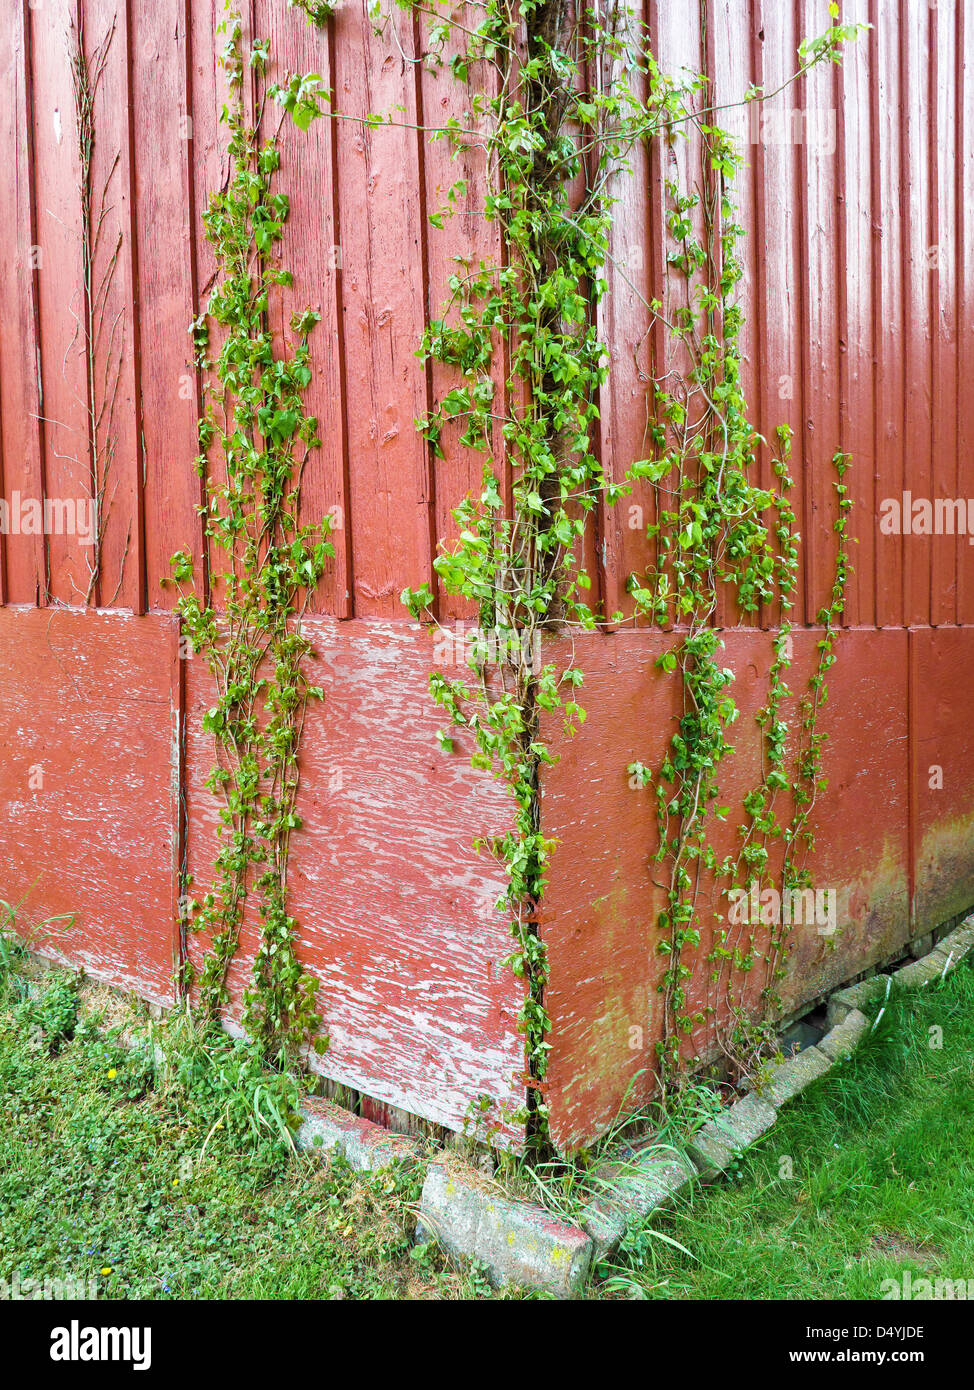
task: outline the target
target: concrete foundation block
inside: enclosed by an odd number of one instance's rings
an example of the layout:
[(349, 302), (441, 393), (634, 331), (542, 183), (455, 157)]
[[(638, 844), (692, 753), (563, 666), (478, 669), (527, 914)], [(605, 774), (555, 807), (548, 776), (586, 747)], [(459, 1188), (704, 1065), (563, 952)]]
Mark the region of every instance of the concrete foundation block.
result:
[(581, 1295), (592, 1263), (593, 1241), (585, 1231), (554, 1218), (540, 1207), (508, 1198), (487, 1181), (439, 1162), (429, 1167), (420, 1203), (421, 1227), (434, 1236), (445, 1249), (455, 1255), (475, 1258), (486, 1265), (495, 1284), (513, 1283), (550, 1292), (560, 1298), (572, 1298)]
[(379, 1125), (352, 1115), (341, 1107), (316, 1097), (305, 1097), (301, 1106), (302, 1122), (295, 1139), (297, 1149), (308, 1152), (337, 1152), (357, 1171), (374, 1171), (388, 1166), (398, 1159), (417, 1159), (422, 1151), (418, 1141), (393, 1133)]
[(629, 1223), (629, 1216), (624, 1210), (604, 1198), (598, 1198), (584, 1206), (580, 1220), (581, 1227), (591, 1239), (593, 1244), (592, 1261), (594, 1265), (605, 1259), (619, 1247)]
[(737, 1102), (717, 1120), (709, 1122), (688, 1140), (688, 1148), (704, 1182), (711, 1181), (728, 1168), (742, 1152), (770, 1129), (777, 1117), (776, 1111), (770, 1103), (752, 1093)]
[(920, 959), (913, 961), (894, 972), (894, 977), (900, 986), (910, 989), (922, 988), (941, 978), (956, 962), (956, 958), (952, 959), (950, 950), (944, 951), (942, 942), (935, 950)]
[(604, 1259), (619, 1243), (629, 1222), (645, 1219), (650, 1213), (664, 1206), (696, 1178), (696, 1168), (674, 1149), (667, 1147), (638, 1151), (625, 1161), (602, 1164), (590, 1174), (589, 1180), (595, 1194), (583, 1210), (581, 1225), (592, 1238), (594, 1245), (594, 1262)]
[(873, 976), (854, 985), (837, 991), (830, 997), (827, 1007), (827, 1024), (829, 1029), (833, 1028), (844, 1021), (845, 1017), (854, 1010), (862, 1010), (871, 1003), (881, 1003), (886, 996), (889, 986), (889, 976), (882, 974)]
[(963, 921), (939, 941), (937, 949), (947, 955), (953, 955), (952, 966), (974, 949), (974, 914)]
[(819, 1051), (823, 1053), (833, 1062), (850, 1055), (871, 1027), (869, 1019), (857, 1008), (848, 1013), (843, 1021), (823, 1036), (816, 1045)]
[(756, 1089), (759, 1095), (777, 1109), (799, 1094), (831, 1068), (832, 1059), (812, 1045), (783, 1062), (772, 1066), (767, 1075)]

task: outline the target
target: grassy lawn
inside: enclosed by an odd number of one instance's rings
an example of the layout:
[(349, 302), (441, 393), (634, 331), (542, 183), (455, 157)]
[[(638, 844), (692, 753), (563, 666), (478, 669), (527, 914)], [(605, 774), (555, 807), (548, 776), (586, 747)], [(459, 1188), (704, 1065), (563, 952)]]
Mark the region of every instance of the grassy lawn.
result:
[(411, 1255), (412, 1208), (422, 1185), (416, 1174), (392, 1170), (367, 1183), (345, 1166), (295, 1157), (279, 1122), (297, 1096), (285, 1078), (267, 1078), (247, 1049), (221, 1038), (181, 1049), (162, 1086), (154, 1084), (151, 1052), (126, 1050), (82, 1019), (68, 1042), (56, 1034), (70, 1012), (69, 1001), (56, 999), (40, 1006), (0, 1010), (0, 1278), (21, 1280), (94, 1280), (98, 1299), (281, 1299), (472, 1298), (490, 1292), (477, 1268), (458, 1275), (431, 1249)]
[[(286, 1299), (494, 1297), (477, 1265), (458, 1272), (430, 1247), (417, 1252), (410, 1243), (421, 1179), (402, 1168), (366, 1182), (343, 1165), (293, 1157), (282, 1121), (297, 1099), (288, 1078), (267, 1078), (248, 1049), (225, 1039), (180, 1046), (160, 1083), (148, 1046), (129, 1051), (77, 1012), (71, 991), (59, 982), (38, 1002), (9, 994), (0, 1014), (0, 1278), (95, 1280), (99, 1298)], [(965, 964), (927, 993), (893, 998), (865, 1047), (783, 1113), (776, 1128), (749, 1154), (734, 1178), (697, 1191), (681, 1209), (629, 1232), (623, 1251), (592, 1285), (592, 1298), (735, 1299), (880, 1298), (883, 1278), (974, 1278), (974, 970)]]
[[(892, 996), (875, 1031), (856, 1053), (783, 1111), (770, 1133), (749, 1151), (736, 1178), (698, 1191), (678, 1212), (631, 1232), (612, 1284), (636, 1297), (675, 1299), (879, 1299), (891, 1291), (880, 1286), (886, 1278), (967, 1279), (974, 1281), (974, 972), (968, 959), (943, 981), (924, 992)], [(660, 1239), (660, 1232), (687, 1249), (688, 1257)]]

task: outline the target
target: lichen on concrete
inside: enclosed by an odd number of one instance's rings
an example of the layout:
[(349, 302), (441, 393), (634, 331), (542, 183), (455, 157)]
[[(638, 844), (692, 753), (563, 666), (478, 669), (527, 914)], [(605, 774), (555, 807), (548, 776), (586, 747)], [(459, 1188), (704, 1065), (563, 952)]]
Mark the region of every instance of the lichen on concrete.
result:
[(716, 1120), (708, 1122), (690, 1140), (688, 1146), (690, 1154), (700, 1169), (703, 1181), (710, 1181), (731, 1166), (743, 1151), (767, 1132), (775, 1122), (777, 1115), (773, 1106), (753, 1093), (738, 1101)]

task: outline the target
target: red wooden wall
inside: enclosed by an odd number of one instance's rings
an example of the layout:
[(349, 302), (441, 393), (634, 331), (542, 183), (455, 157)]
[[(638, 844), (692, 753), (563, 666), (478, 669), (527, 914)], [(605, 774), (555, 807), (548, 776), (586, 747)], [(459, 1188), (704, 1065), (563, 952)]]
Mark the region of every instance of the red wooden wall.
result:
[[(0, 127), (0, 494), (5, 500), (89, 497), (91, 461), (84, 425), (85, 370), (72, 336), (81, 299), (80, 204), (66, 33), (82, 20), (89, 50), (116, 25), (96, 116), (96, 182), (111, 175), (109, 205), (123, 241), (110, 306), (125, 325), (112, 501), (97, 614), (78, 611), (87, 585), (86, 552), (73, 535), (0, 534), (0, 725), (4, 738), (1, 894), (33, 917), (76, 911), (70, 954), (92, 970), (158, 1000), (169, 996), (180, 863), (204, 879), (214, 811), (201, 784), (211, 755), (198, 726), (206, 673), (181, 651), (164, 578), (176, 548), (202, 555), (201, 485), (192, 465), (200, 392), (188, 328), (215, 273), (199, 215), (223, 176), (216, 0), (3, 0)], [(974, 266), (969, 208), (974, 194), (974, 14), (963, 0), (848, 0), (843, 15), (873, 25), (843, 61), (790, 86), (766, 108), (769, 134), (751, 143), (748, 113), (725, 112), (747, 143), (739, 193), (744, 227), (745, 391), (763, 431), (785, 421), (795, 429), (796, 508), (804, 541), (795, 665), (807, 668), (834, 555), (831, 455), (838, 446), (854, 454), (853, 575), (826, 723), (831, 790), (818, 809), (818, 876), (840, 889), (844, 929), (837, 944), (800, 940), (786, 992), (795, 1007), (974, 901), (969, 693), (974, 657), (974, 578), (967, 536), (885, 536), (878, 529), (883, 498), (974, 496), (969, 362), (974, 352)], [(283, 253), (295, 276), (294, 303), (320, 309), (309, 407), (321, 416), (323, 445), (305, 472), (307, 515), (335, 517), (337, 557), (314, 600), (312, 624), (328, 699), (307, 730), (305, 833), (296, 849), (296, 908), (332, 1040), (325, 1072), (381, 1101), (456, 1127), (476, 1095), (519, 1099), (518, 984), (497, 963), (507, 950), (497, 869), (470, 845), (504, 826), (509, 810), (496, 785), (435, 745), (439, 717), (424, 688), (433, 644), (404, 617), (399, 590), (437, 580), (431, 564), (456, 502), (479, 483), (480, 463), (453, 446), (433, 460), (412, 424), (447, 382), (414, 355), (426, 314), (440, 305), (455, 255), (497, 257), (496, 231), (477, 220), (479, 167), (469, 157), (470, 205), (440, 231), (426, 220), (460, 170), (416, 132), (321, 120), (306, 134), (286, 132), (280, 185), (293, 201)], [(627, 628), (579, 643), (589, 721), (543, 785), (545, 828), (560, 839), (545, 926), (552, 960), (552, 1112), (561, 1142), (580, 1143), (611, 1121), (630, 1082), (645, 1091), (658, 1022), (651, 805), (627, 787), (626, 764), (657, 759), (668, 736), (674, 693), (651, 669), (664, 634)], [(602, 400), (602, 459), (613, 477), (645, 453), (648, 375), (668, 351), (640, 301), (666, 295), (660, 211), (671, 159), (693, 175), (693, 142), (639, 157), (618, 190), (609, 296), (599, 311), (614, 366)], [(321, 33), (281, 0), (251, 0), (244, 25), (269, 40), (277, 69), (321, 72), (351, 116), (403, 106), (408, 125), (437, 125), (464, 105), (452, 82), (409, 60), (422, 51), (425, 19), (395, 11), (396, 34), (373, 38), (360, 0), (349, 0)], [(663, 68), (703, 68), (720, 103), (758, 82), (771, 91), (794, 70), (798, 39), (827, 27), (827, 0), (645, 0), (645, 15)], [(626, 502), (596, 519), (590, 543), (595, 589), (609, 611), (626, 606), (625, 578), (648, 561), (645, 535)], [(727, 633), (742, 708), (758, 702), (769, 637), (746, 629)], [(744, 788), (753, 740), (742, 722), (739, 781)], [(776, 138), (797, 110), (806, 139)], [(438, 595), (442, 620), (465, 615)], [(652, 520), (652, 497), (632, 497)]]

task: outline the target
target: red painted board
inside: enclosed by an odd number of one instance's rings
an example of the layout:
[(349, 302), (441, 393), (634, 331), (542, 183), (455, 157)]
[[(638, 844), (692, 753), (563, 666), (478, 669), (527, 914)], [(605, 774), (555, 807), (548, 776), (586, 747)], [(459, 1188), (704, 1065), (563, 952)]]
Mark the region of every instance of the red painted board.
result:
[[(336, 102), (346, 118), (339, 121), (337, 171), (340, 188), (340, 234), (349, 439), (355, 613), (359, 616), (401, 617), (400, 591), (406, 586), (416, 587), (432, 579), (431, 491), (428, 449), (413, 424), (430, 406), (426, 373), (416, 354), (425, 322), (424, 195), (417, 133), (416, 46), (410, 14), (394, 10), (385, 39), (375, 39), (364, 5), (358, 0), (336, 14)], [(372, 114), (391, 117), (393, 124), (371, 129), (365, 119)]]
[[(659, 0), (650, 5), (650, 27), (656, 41), (656, 57), (662, 71), (680, 84), (691, 84), (705, 66), (705, 47), (700, 6), (681, 9)], [(695, 122), (685, 122), (671, 140), (664, 140), (659, 143), (658, 165), (662, 181), (661, 203), (655, 215), (667, 218), (673, 209), (673, 198), (666, 185), (673, 181), (682, 195), (698, 195), (701, 201), (687, 213), (697, 242), (705, 244), (703, 139)], [(668, 377), (661, 386), (681, 401), (686, 399), (687, 388), (682, 384), (690, 378), (696, 355), (669, 330), (662, 334), (661, 372)], [(696, 316), (698, 307), (696, 297), (703, 280), (698, 272), (690, 278), (666, 265), (660, 297), (667, 322), (673, 324), (681, 310), (691, 308)], [(706, 85), (703, 89), (684, 98), (691, 110), (705, 108), (710, 100)], [(673, 496), (665, 479), (658, 493), (662, 510), (673, 510)], [(682, 249), (675, 244), (667, 228), (663, 249), (664, 257)], [(692, 473), (695, 466), (692, 459), (687, 466)], [(660, 567), (669, 573), (669, 562)]]
[[(788, 137), (801, 119), (796, 84), (786, 85), (796, 71), (799, 36), (792, 5), (761, 1), (754, 62), (768, 99), (748, 112), (749, 139), (755, 151), (756, 205), (763, 210), (764, 242), (761, 273), (762, 295), (761, 351), (763, 380), (767, 382), (758, 424), (772, 452), (777, 452), (776, 428), (783, 424), (792, 428), (792, 473), (796, 483), (789, 496), (796, 515), (795, 529), (806, 541), (801, 463), (803, 405), (802, 334), (803, 330), (801, 285), (805, 267), (801, 247), (799, 196), (803, 186), (799, 165), (799, 147)], [(792, 616), (799, 623), (805, 614), (805, 576), (803, 543)], [(763, 478), (772, 480), (767, 456), (763, 457)]]
[[(875, 81), (875, 47), (867, 33), (847, 49), (835, 74), (837, 98), (838, 226), (842, 239), (837, 290), (841, 308), (839, 329), (840, 447), (852, 455), (852, 469), (844, 479), (854, 503), (848, 524), (853, 568), (847, 585), (844, 621), (851, 626), (872, 624), (876, 619), (875, 584), (877, 532), (877, 442), (874, 411), (876, 376), (874, 369), (874, 340), (877, 291), (874, 272), (878, 264), (880, 241), (874, 219), (874, 188), (872, 176), (874, 134), (871, 83)], [(852, 22), (869, 22), (869, 0), (859, 0), (847, 9)]]
[[(649, 307), (663, 278), (660, 272), (654, 273), (653, 256), (662, 237), (652, 225), (647, 200), (654, 197), (650, 149), (641, 141), (630, 153), (629, 168), (620, 169), (609, 182), (606, 195), (612, 200), (608, 253), (604, 277), (608, 288), (598, 307), (598, 329), (610, 360), (609, 375), (599, 397), (601, 459), (607, 482), (621, 484), (632, 464), (653, 455), (648, 432), (654, 406), (651, 380), (654, 350), (660, 343), (660, 328)], [(656, 558), (646, 530), (655, 519), (655, 491), (647, 482), (635, 482), (629, 495), (601, 509), (601, 544), (600, 565), (606, 618), (617, 612), (629, 617), (633, 607), (626, 585), (630, 575), (643, 576)], [(617, 76), (612, 67), (603, 79), (608, 86)], [(641, 79), (637, 91), (645, 98), (646, 82)], [(634, 36), (639, 33), (633, 20)]]
[[(351, 519), (348, 501), (347, 401), (343, 393), (344, 324), (341, 312), (342, 249), (339, 240), (339, 193), (336, 171), (337, 123), (325, 116), (302, 132), (286, 117), (279, 138), (281, 166), (275, 187), (290, 198), (290, 209), (280, 250), (282, 263), (294, 276), (293, 289), (273, 296), (270, 321), (277, 340), (290, 336), (290, 315), (310, 306), (323, 316), (310, 337), (312, 381), (304, 394), (305, 411), (318, 418), (321, 446), (310, 455), (302, 480), (302, 521), (315, 522), (329, 515), (336, 556), (310, 603), (311, 609), (345, 617), (351, 614)], [(262, 0), (257, 13), (257, 33), (270, 42), (271, 66), (267, 81), (285, 82), (292, 73), (320, 73), (324, 85), (331, 86), (335, 55), (332, 24), (321, 30), (309, 24), (300, 9), (282, 6), (275, 0)], [(276, 105), (267, 110), (263, 133), (266, 138), (276, 128), (282, 112)]]
[[(762, 326), (756, 314), (754, 265), (756, 238), (763, 229), (755, 199), (756, 190), (751, 167), (757, 147), (751, 145), (750, 106), (743, 101), (753, 79), (750, 30), (754, 20), (748, 0), (707, 0), (701, 7), (701, 69), (708, 80), (699, 104), (715, 110), (703, 120), (729, 131), (745, 162), (735, 178), (727, 181), (726, 194), (734, 210), (725, 217), (721, 208), (721, 182), (709, 159), (703, 156), (700, 183), (701, 192), (714, 210), (718, 265), (722, 263), (719, 241), (721, 231), (733, 221), (745, 233), (733, 245), (733, 255), (744, 271), (731, 297), (743, 316), (737, 344), (740, 361), (740, 387), (753, 422), (760, 405), (759, 360), (754, 347), (761, 343)], [(737, 604), (732, 587), (722, 585), (717, 596), (717, 621), (722, 625), (758, 626), (760, 613), (747, 613)], [(758, 485), (760, 460), (756, 458), (751, 471), (751, 483)]]
[(148, 8), (132, 28), (132, 68), (140, 298), (138, 312), (142, 344), (141, 397), (143, 416), (142, 452), (145, 499), (147, 605), (151, 609), (172, 607), (176, 591), (162, 586), (171, 573), (170, 558), (178, 550), (187, 550), (195, 557), (197, 577), (201, 572), (202, 552), (199, 479), (196, 472), (198, 402), (190, 325), (196, 314), (192, 260), (194, 228), (192, 203), (187, 197), (186, 162), (194, 158), (195, 138), (187, 89), (187, 28), (182, 6), (170, 5)]
[[(875, 359), (874, 374), (876, 425), (876, 495), (880, 508), (887, 497), (899, 501), (908, 482), (905, 464), (903, 387), (904, 313), (903, 251), (905, 232), (899, 196), (902, 141), (901, 112), (905, 96), (901, 81), (898, 44), (899, 22), (894, 11), (875, 0), (870, 19), (875, 26), (869, 36), (876, 74), (871, 92), (871, 121), (877, 137), (873, 146), (873, 228), (880, 247), (875, 277), (874, 322)], [(895, 534), (878, 534), (876, 546), (876, 622), (882, 626), (903, 623), (903, 538)]]
[(974, 726), (971, 691), (974, 687), (974, 629), (969, 627), (911, 631), (911, 677), (916, 706), (914, 774), (917, 815), (915, 934), (921, 934), (974, 905)]
[[(470, 68), (471, 90), (457, 83), (447, 66), (452, 56), (467, 49), (468, 39), (462, 34), (452, 34), (443, 50), (430, 48), (430, 28), (441, 16), (422, 15), (420, 28), (423, 51), (429, 55), (420, 70), (419, 108), (425, 133), (421, 149), (425, 205), (428, 218), (443, 214), (441, 227), (428, 220), (425, 231), (427, 273), (426, 308), (431, 321), (445, 317), (452, 326), (459, 323), (459, 299), (449, 285), (452, 276), (461, 281), (480, 272), (481, 262), (496, 270), (503, 264), (503, 247), (499, 223), (485, 221), (482, 212), (487, 185), (486, 154), (476, 135), (465, 138), (462, 148), (454, 149), (447, 139), (436, 135), (453, 119), (465, 130), (471, 130), (470, 108), (473, 92), (490, 99), (499, 81), (491, 65), (475, 61)], [(504, 448), (499, 417), (488, 449), (484, 452), (460, 445), (461, 422), (446, 424), (439, 441), (443, 456), (432, 458), (434, 493), (434, 544), (437, 551), (455, 541), (460, 529), (452, 513), (467, 496), (481, 497), (485, 465), (492, 464), (499, 479), (504, 475)], [(435, 405), (453, 388), (474, 384), (451, 367), (433, 360), (429, 365), (431, 398)], [(437, 615), (442, 622), (457, 618), (477, 622), (477, 604), (445, 593), (438, 585)], [(505, 377), (501, 344), (496, 342), (492, 375), (496, 416), (504, 415)], [(460, 5), (451, 12), (458, 25), (473, 31), (481, 21), (475, 5)], [(459, 181), (466, 182), (450, 202), (448, 194)], [(443, 67), (434, 60), (433, 51), (442, 57)]]
[[(227, 36), (216, 31), (222, 16), (221, 0), (195, 0), (186, 6), (187, 54), (186, 107), (191, 123), (192, 142), (187, 147), (187, 205), (193, 209), (190, 237), (194, 314), (203, 314), (217, 277), (216, 254), (205, 233), (204, 220), (212, 195), (226, 189), (230, 173), (226, 126), (219, 119), (229, 99), (229, 88), (220, 59)], [(226, 569), (226, 554), (221, 548), (207, 541), (203, 563), (206, 573), (197, 575), (197, 593), (206, 593), (216, 608), (222, 606), (221, 579)], [(208, 452), (203, 495), (225, 482), (225, 466), (218, 441), (214, 440)], [(195, 417), (203, 413), (202, 376), (194, 373), (192, 386), (187, 393), (193, 397)], [(220, 351), (222, 328), (208, 321), (210, 360), (214, 360)]]
[(0, 296), (6, 309), (0, 320), (0, 461), (3, 498), (7, 505), (7, 531), (0, 539), (3, 602), (23, 603), (43, 601), (45, 564), (43, 535), (25, 534), (11, 523), (14, 511), (20, 515), (20, 498), (40, 498), (43, 490), (42, 430), (39, 391), (39, 317), (37, 279), (39, 274), (35, 204), (31, 171), (32, 151), (30, 36), (27, 0), (23, 0), (0, 30), (0, 67), (7, 96), (0, 111), (0, 175), (7, 241), (0, 259)]
[(0, 739), (6, 752), (0, 770), (0, 897), (19, 905), (18, 922), (31, 927), (57, 914), (76, 914), (76, 924), (62, 945), (63, 956), (95, 977), (159, 1003), (172, 1003), (173, 934), (172, 913), (171, 679), (176, 656), (175, 630), (168, 618), (7, 608), (0, 610)]
[[(897, 19), (902, 100), (899, 187), (904, 230), (903, 257), (904, 310), (903, 335), (900, 351), (903, 373), (904, 413), (905, 483), (915, 498), (931, 499), (934, 481), (931, 441), (932, 399), (931, 372), (932, 327), (931, 318), (933, 289), (931, 278), (933, 238), (931, 220), (930, 81), (930, 17), (935, 10), (927, 5), (913, 8), (906, 21)], [(932, 535), (911, 535), (904, 547), (904, 619), (907, 624), (925, 624), (931, 621), (931, 573), (934, 544)]]
[[(319, 655), (308, 669), (326, 698), (310, 712), (304, 733), (299, 808), (304, 827), (292, 840), (292, 910), (300, 925), (301, 957), (321, 982), (320, 1002), (331, 1047), (315, 1066), (325, 1075), (375, 1098), (460, 1130), (469, 1106), (482, 1093), (512, 1110), (523, 1098), (523, 1041), (516, 1028), (521, 986), (501, 961), (511, 950), (506, 917), (494, 908), (505, 882), (500, 866), (472, 849), (475, 837), (503, 835), (511, 822), (508, 793), (487, 774), (470, 771), (466, 740), (458, 737), (453, 754), (441, 752), (435, 734), (445, 721), (427, 694), (433, 638), (411, 624), (353, 621), (346, 624), (315, 616), (304, 623)], [(201, 715), (212, 701), (208, 674), (198, 657), (187, 665), (187, 771), (192, 891), (198, 897), (205, 892), (215, 847), (216, 804), (202, 785), (213, 760), (212, 739), (201, 731)], [(236, 994), (247, 980), (255, 930), (248, 924), (231, 982)], [(516, 1144), (520, 1129), (501, 1120), (501, 1140)], [(190, 937), (191, 957), (198, 959), (201, 937)]]
[[(960, 0), (946, 0), (931, 11), (928, 137), (930, 144), (930, 171), (931, 231), (925, 272), (930, 280), (932, 328), (931, 338), (932, 496), (951, 499), (963, 495), (960, 491), (958, 385), (964, 376), (958, 356), (957, 333), (958, 309), (956, 293), (958, 209), (956, 203), (958, 181), (957, 112), (957, 12)], [(932, 539), (931, 623), (937, 627), (958, 621), (958, 569), (969, 562), (968, 537), (940, 534)]]
[(40, 344), (41, 412), (43, 419), (45, 500), (65, 511), (45, 529), (49, 595), (63, 604), (81, 606), (88, 590), (90, 553), (74, 526), (68, 527), (68, 507), (76, 520), (79, 506), (86, 517), (91, 497), (91, 469), (86, 408), (88, 385), (84, 348), (85, 307), (82, 276), (81, 207), (78, 141), (70, 65), (71, 24), (77, 33), (77, 6), (73, 0), (53, 0), (42, 8), (30, 10), (31, 41), (33, 177), (37, 219)]
[[(845, 277), (844, 252), (845, 230), (838, 198), (841, 182), (836, 90), (832, 64), (815, 66), (796, 86), (802, 122), (795, 132), (798, 169), (797, 205), (800, 213), (800, 292), (802, 319), (803, 412), (801, 438), (805, 595), (805, 622), (814, 624), (830, 597), (834, 575), (836, 499), (832, 458), (840, 444), (840, 395), (845, 367), (839, 345), (844, 333), (845, 297), (839, 286)], [(800, 37), (813, 38), (824, 31), (828, 10), (816, 0), (796, 0), (796, 20)]]
[[(663, 1013), (657, 990), (666, 962), (655, 949), (664, 894), (654, 883), (660, 869), (650, 861), (657, 841), (653, 793), (630, 789), (626, 769), (635, 759), (657, 768), (677, 712), (675, 683), (653, 669), (664, 638), (650, 633), (621, 633), (575, 643), (575, 661), (587, 674), (579, 696), (589, 716), (580, 735), (561, 749), (561, 761), (543, 774), (542, 827), (560, 842), (551, 868), (544, 923), (551, 972), (546, 1004), (553, 1021), (549, 1100), (554, 1138), (563, 1149), (585, 1144), (608, 1127), (622, 1108), (634, 1108), (651, 1093)], [(793, 959), (781, 992), (786, 1010), (823, 993), (877, 959), (894, 956), (907, 938), (908, 827), (906, 733), (906, 635), (858, 632), (843, 635), (839, 662), (830, 674), (831, 697), (820, 727), (830, 734), (823, 765), (831, 784), (816, 813), (818, 848), (811, 864), (817, 886), (835, 888), (838, 926), (834, 948), (814, 929), (793, 933)], [(737, 753), (725, 769), (723, 803), (731, 806), (726, 828), (714, 838), (719, 854), (733, 851), (742, 793), (755, 783), (756, 730), (752, 713), (764, 695), (769, 635), (741, 630), (727, 634), (727, 664), (739, 674), (735, 692), (742, 712), (733, 740)], [(793, 691), (798, 692), (811, 667), (816, 632), (796, 634)], [(709, 992), (705, 966), (693, 1003), (706, 1008)], [(704, 913), (702, 951), (708, 951), (714, 920)], [(704, 1053), (713, 1042), (707, 1026), (693, 1042)], [(883, 816), (863, 817), (863, 806), (883, 806)]]
[(94, 113), (95, 135), (93, 158), (93, 308), (95, 351), (95, 407), (97, 418), (97, 488), (100, 512), (101, 554), (93, 601), (102, 607), (115, 606), (141, 611), (144, 602), (142, 487), (139, 444), (138, 369), (141, 338), (135, 318), (135, 276), (136, 266), (133, 150), (131, 118), (131, 36), (125, 8), (113, 0), (89, 0), (85, 8), (85, 47), (90, 65), (107, 43), (105, 66), (99, 85)]

